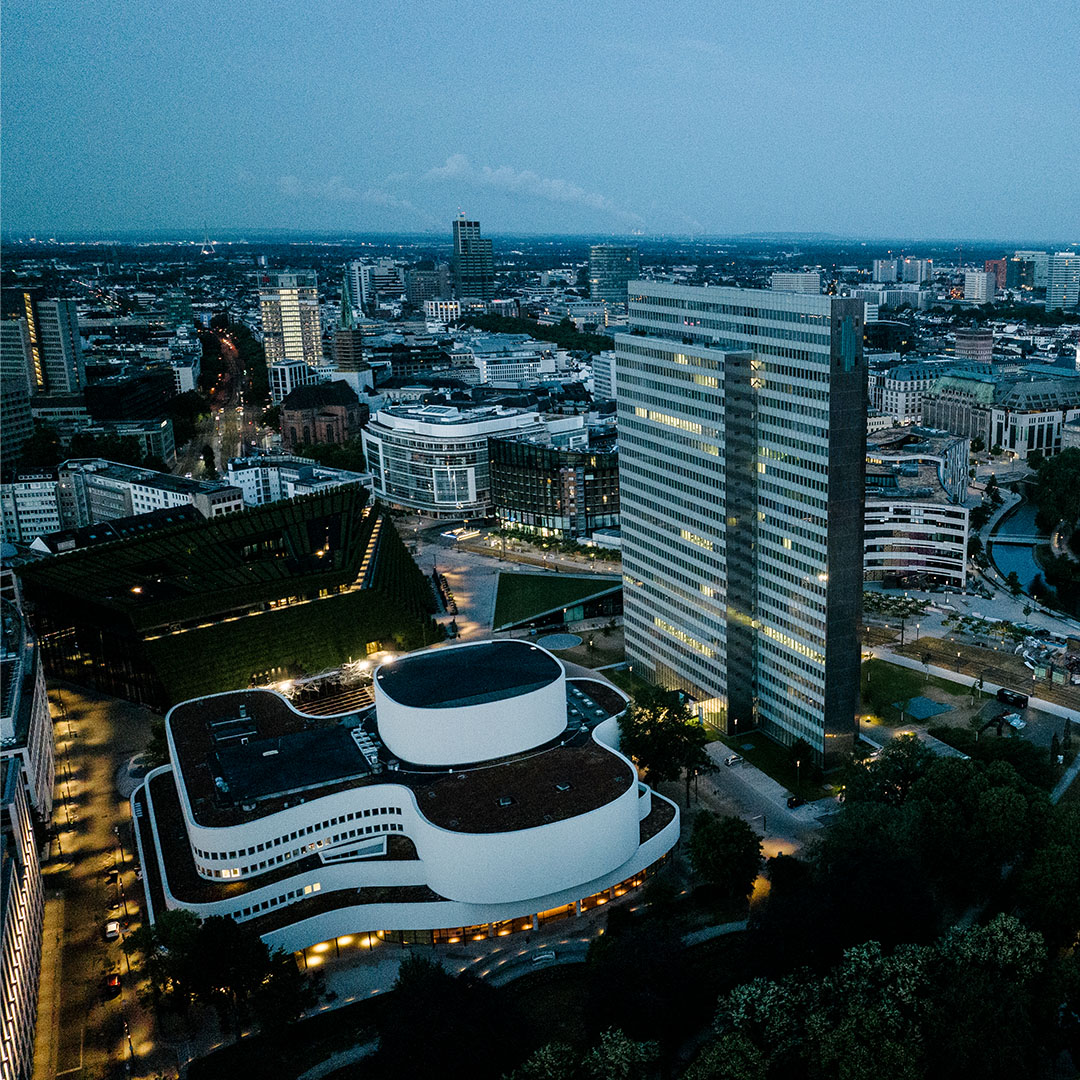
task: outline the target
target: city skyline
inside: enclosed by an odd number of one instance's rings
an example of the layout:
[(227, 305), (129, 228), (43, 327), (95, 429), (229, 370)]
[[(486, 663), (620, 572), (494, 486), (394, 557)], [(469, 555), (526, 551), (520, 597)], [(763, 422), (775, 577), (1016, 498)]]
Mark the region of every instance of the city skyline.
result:
[[(66, 3), (62, 17), (17, 0), (4, 8), (5, 230), (8, 234), (163, 229), (442, 232), (460, 209), (489, 225), (486, 233), (721, 235), (818, 231), (859, 236), (950, 236), (975, 240), (1079, 232), (1078, 154), (1061, 101), (1076, 101), (1075, 73), (1047, 66), (1046, 41), (1067, 40), (1076, 9), (1063, 2), (1016, 15), (981, 4), (961, 12), (864, 10), (853, 20), (840, 9), (794, 12), (780, 22), (762, 5), (727, 12), (691, 2), (666, 21), (650, 9), (539, 7), (504, 15), (473, 5), (426, 4), (367, 15), (345, 4), (330, 4), (321, 18), (241, 4), (190, 19), (188, 7), (122, 3), (112, 18)], [(485, 37), (465, 64), (451, 41), (472, 39), (482, 24)], [(284, 80), (270, 61), (277, 55), (295, 57)], [(28, 47), (48, 29), (51, 52)]]

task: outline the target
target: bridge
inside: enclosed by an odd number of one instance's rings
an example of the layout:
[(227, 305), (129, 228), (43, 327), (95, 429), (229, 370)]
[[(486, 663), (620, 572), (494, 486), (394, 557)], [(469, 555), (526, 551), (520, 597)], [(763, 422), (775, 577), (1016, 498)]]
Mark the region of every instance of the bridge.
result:
[(1031, 546), (1050, 543), (1051, 538), (1046, 535), (1020, 535), (1008, 534), (1003, 536), (993, 535), (989, 538), (988, 543), (992, 544), (1015, 545)]

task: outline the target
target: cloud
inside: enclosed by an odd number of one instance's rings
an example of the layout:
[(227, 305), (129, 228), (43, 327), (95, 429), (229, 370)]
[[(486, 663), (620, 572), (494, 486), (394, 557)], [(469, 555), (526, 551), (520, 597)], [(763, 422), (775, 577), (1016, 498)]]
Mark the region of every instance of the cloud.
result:
[[(432, 215), (409, 200), (378, 187), (360, 188), (347, 184), (342, 176), (333, 176), (321, 183), (303, 183), (295, 174), (279, 177), (278, 190), (288, 198), (344, 203), (356, 203), (381, 207), (406, 213), (419, 218), (428, 224), (439, 224)], [(387, 179), (404, 179), (406, 174), (398, 174)]]
[(530, 170), (516, 170), (507, 165), (494, 168), (487, 166), (475, 167), (464, 154), (456, 153), (447, 158), (445, 164), (432, 169), (424, 176), (428, 181), (463, 183), (473, 186), (486, 187), (540, 199), (550, 202), (576, 205), (611, 215), (627, 225), (640, 228), (644, 223), (640, 216), (620, 207), (607, 197), (561, 179), (543, 177)]

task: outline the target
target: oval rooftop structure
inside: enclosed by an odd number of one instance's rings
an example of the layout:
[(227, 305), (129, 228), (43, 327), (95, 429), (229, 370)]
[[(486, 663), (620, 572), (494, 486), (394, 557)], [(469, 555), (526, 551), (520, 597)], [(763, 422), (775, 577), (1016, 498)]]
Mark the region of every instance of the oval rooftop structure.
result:
[(438, 648), (381, 665), (375, 674), (374, 685), (379, 733), (391, 752), (406, 761), (428, 765), (453, 765), (493, 759), (525, 751), (558, 737), (566, 727), (565, 671), (561, 663), (547, 651), (527, 641), (495, 641)]

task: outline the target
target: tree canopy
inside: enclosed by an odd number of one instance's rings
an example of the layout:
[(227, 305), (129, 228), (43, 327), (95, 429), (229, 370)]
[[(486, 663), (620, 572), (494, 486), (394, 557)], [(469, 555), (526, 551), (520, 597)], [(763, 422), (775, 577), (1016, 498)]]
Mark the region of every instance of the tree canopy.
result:
[(690, 859), (696, 874), (709, 884), (718, 889), (726, 900), (734, 901), (749, 895), (761, 866), (761, 839), (744, 819), (736, 816), (720, 817), (708, 811), (701, 811), (695, 818), (689, 846)]

